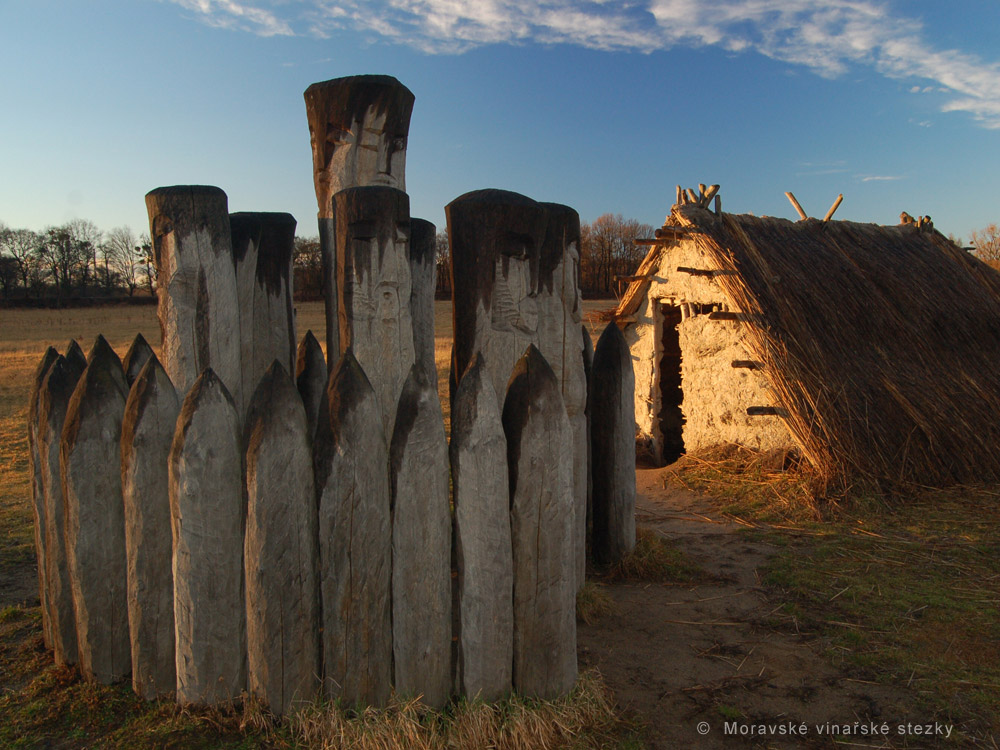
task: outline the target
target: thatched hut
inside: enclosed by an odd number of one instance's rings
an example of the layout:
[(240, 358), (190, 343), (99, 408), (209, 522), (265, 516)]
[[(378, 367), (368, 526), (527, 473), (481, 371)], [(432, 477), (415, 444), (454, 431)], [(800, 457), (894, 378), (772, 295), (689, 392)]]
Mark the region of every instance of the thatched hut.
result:
[(925, 224), (890, 226), (810, 219), (799, 221), (709, 211), (706, 200), (674, 206), (644, 260), (615, 313), (631, 348), (635, 368), (637, 429), (662, 460), (670, 460), (683, 452), (731, 442), (764, 451), (793, 447), (827, 479), (867, 478), (885, 488), (902, 481), (938, 486), (958, 481), (1000, 481), (1000, 275)]

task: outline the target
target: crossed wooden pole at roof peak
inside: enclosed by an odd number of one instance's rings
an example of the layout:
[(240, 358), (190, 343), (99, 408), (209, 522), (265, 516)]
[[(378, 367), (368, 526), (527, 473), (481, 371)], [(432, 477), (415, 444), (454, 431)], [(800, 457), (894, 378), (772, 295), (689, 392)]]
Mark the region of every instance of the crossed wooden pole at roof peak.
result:
[(715, 203), (715, 214), (721, 214), (721, 199), (718, 194), (720, 186), (717, 183), (707, 187), (705, 184), (699, 184), (697, 193), (694, 189), (684, 189), (678, 184), (676, 188), (676, 205), (695, 205), (707, 209), (714, 197)]
[[(786, 192), (785, 194), (803, 221), (809, 218), (795, 197), (792, 192)], [(825, 223), (831, 219), (843, 200), (843, 193), (839, 194), (823, 219)]]

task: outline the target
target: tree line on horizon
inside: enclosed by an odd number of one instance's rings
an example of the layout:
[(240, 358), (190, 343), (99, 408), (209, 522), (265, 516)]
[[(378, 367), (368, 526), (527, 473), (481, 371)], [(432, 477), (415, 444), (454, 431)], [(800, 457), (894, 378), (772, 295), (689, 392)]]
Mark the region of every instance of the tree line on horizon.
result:
[[(148, 233), (137, 234), (125, 225), (104, 231), (88, 220), (76, 219), (62, 225), (49, 227), (39, 232), (26, 229), (13, 229), (0, 222), (0, 300), (47, 300), (57, 302), (86, 298), (92, 299), (151, 296), (156, 289), (156, 270)], [(646, 247), (634, 245), (633, 239), (653, 236), (653, 226), (609, 212), (581, 226), (580, 259), (581, 290), (585, 296), (594, 298), (620, 296), (627, 284), (623, 278), (634, 274), (645, 254)], [(319, 299), (322, 295), (322, 266), (318, 236), (296, 236), (293, 257), (296, 296), (302, 299)], [(1000, 226), (992, 223), (970, 235), (971, 253), (996, 268), (1000, 268)], [(435, 240), (439, 298), (450, 297), (450, 250), (446, 232), (439, 231)], [(961, 246), (961, 238), (949, 237)]]

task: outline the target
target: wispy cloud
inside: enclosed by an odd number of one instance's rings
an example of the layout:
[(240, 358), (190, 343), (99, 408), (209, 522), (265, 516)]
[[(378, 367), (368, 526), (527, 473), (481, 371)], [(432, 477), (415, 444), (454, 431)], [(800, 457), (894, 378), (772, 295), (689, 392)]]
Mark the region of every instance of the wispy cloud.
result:
[(890, 176), (880, 175), (856, 175), (857, 179), (864, 183), (871, 182), (898, 181), (899, 180), (906, 179), (902, 176), (898, 176), (894, 175)]
[(211, 25), (242, 29), (266, 36), (297, 33), (327, 36), (340, 30), (352, 30), (435, 54), (455, 54), (488, 44), (571, 44), (599, 50), (649, 52), (677, 47), (716, 46), (733, 53), (753, 52), (833, 78), (855, 67), (869, 67), (890, 78), (908, 81), (911, 93), (946, 93), (942, 112), (964, 111), (985, 127), (1000, 129), (1000, 65), (957, 50), (936, 49), (920, 21), (896, 14), (881, 0), (584, 0), (298, 0), (255, 0), (257, 7), (234, 0), (170, 0), (196, 13), (199, 19)]
[(197, 19), (211, 26), (250, 32), (264, 37), (277, 36), (291, 36), (295, 33), (288, 22), (279, 18), (270, 11), (233, 0), (170, 0), (176, 4), (197, 14)]

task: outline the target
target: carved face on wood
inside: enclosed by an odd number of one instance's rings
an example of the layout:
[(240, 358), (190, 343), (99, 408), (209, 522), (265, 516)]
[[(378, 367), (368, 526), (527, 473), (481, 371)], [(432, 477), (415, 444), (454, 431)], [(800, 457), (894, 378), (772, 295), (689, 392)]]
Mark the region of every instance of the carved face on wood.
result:
[(305, 93), (314, 164), (314, 178), (320, 217), (330, 217), (332, 196), (340, 190), (356, 186), (383, 185), (405, 190), (405, 159), (409, 122), (414, 99), (412, 93), (394, 78), (387, 76), (353, 76), (311, 85)]
[(480, 190), (461, 196), (446, 207), (454, 279), (455, 371), (460, 375), (478, 350), (482, 353), (501, 402), (512, 367), (530, 343), (536, 343), (539, 320), (538, 300), (540, 251), (545, 234), (545, 210), (540, 204), (523, 195), (503, 190)]
[(394, 413), (400, 390), (414, 360), (412, 325), (409, 305), (411, 284), (408, 250), (410, 228), (408, 196), (401, 191), (389, 187), (370, 186), (352, 188), (338, 192), (332, 202), (337, 230), (337, 258), (338, 282), (341, 288), (340, 339), (342, 348), (350, 347), (370, 380), (385, 414)]

